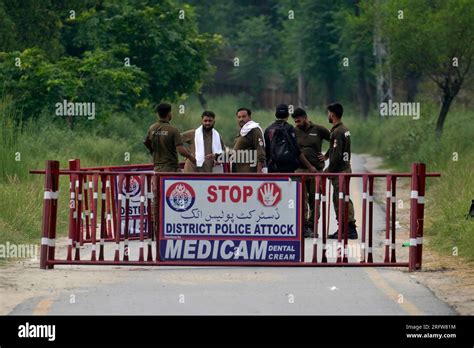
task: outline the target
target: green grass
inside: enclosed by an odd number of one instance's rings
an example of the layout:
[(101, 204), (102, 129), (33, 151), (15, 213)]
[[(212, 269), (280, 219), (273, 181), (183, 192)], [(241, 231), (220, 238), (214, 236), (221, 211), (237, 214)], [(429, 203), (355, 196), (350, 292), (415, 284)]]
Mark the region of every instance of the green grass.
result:
[(430, 245), (437, 250), (447, 255), (452, 255), (453, 248), (457, 248), (458, 255), (469, 261), (474, 261), (474, 219), (466, 220), (465, 217), (474, 198), (474, 152), (471, 141), (474, 137), (473, 111), (454, 106), (448, 115), (442, 137), (439, 141), (435, 138), (434, 130), (438, 110), (434, 105), (421, 103), (421, 118), (417, 120), (405, 117), (382, 118), (377, 116), (372, 117), (369, 122), (361, 122), (355, 118), (350, 118), (346, 121), (350, 126), (353, 137), (355, 152), (364, 152), (382, 156), (385, 160), (386, 164), (396, 171), (409, 171), (411, 162), (426, 162), (428, 172), (441, 172), (441, 178), (427, 178), (427, 184), (425, 218), (425, 234), (428, 238)]
[[(59, 160), (63, 168), (67, 167), (67, 159), (80, 158), (82, 166), (113, 165), (152, 162), (142, 143), (147, 128), (157, 120), (153, 113), (142, 111), (114, 114), (78, 125), (74, 131), (69, 130), (65, 122), (54, 122), (46, 116), (42, 117), (34, 124), (15, 124), (14, 119), (18, 118), (17, 111), (12, 109), (10, 100), (4, 97), (0, 102), (0, 123), (2, 127), (0, 134), (0, 243), (39, 243), (41, 228), (43, 176), (27, 174), (30, 169), (44, 168), (44, 162), (49, 159)], [(420, 120), (404, 117), (382, 118), (372, 114), (365, 123), (349, 106), (345, 111), (344, 122), (351, 130), (354, 152), (364, 152), (384, 157), (388, 165), (396, 171), (409, 171), (411, 162), (426, 162), (428, 171), (441, 172), (442, 178), (427, 179), (425, 235), (429, 237), (431, 246), (449, 255), (456, 246), (460, 257), (474, 261), (474, 220), (464, 220), (474, 194), (474, 152), (471, 145), (474, 132), (474, 112), (453, 108), (448, 116), (443, 136), (439, 143), (434, 136), (434, 127), (437, 114), (437, 107), (428, 103), (422, 103)], [(208, 108), (216, 113), (216, 128), (221, 134), (227, 146), (233, 146), (233, 140), (239, 129), (235, 117), (235, 111), (239, 107), (248, 105), (244, 97), (223, 96), (218, 98), (208, 98)], [(173, 124), (183, 131), (199, 126), (202, 108), (195, 97), (173, 105)], [(67, 234), (67, 178), (63, 177), (61, 184), (61, 190), (58, 232), (61, 236)], [(252, 110), (253, 119), (265, 128), (274, 121), (273, 110)], [(329, 127), (325, 110), (307, 110), (312, 121)], [(180, 104), (185, 105), (184, 114), (179, 113)], [(130, 155), (130, 162), (123, 160), (127, 151)], [(458, 161), (453, 161), (453, 152), (458, 153)], [(21, 154), (20, 160), (16, 161), (16, 152)]]
[[(150, 162), (150, 158), (142, 143), (147, 124), (153, 122), (153, 114), (148, 115), (148, 119), (142, 117), (143, 128), (136, 120), (132, 121), (124, 114), (113, 115), (105, 121), (91, 127), (80, 126), (72, 132), (66, 124), (41, 117), (33, 124), (22, 124), (17, 121), (19, 117), (18, 113), (11, 108), (11, 100), (4, 98), (0, 100), (0, 123), (2, 127), (0, 133), (0, 244), (10, 243), (19, 244), (40, 243), (41, 232), (44, 176), (28, 174), (30, 169), (43, 169), (46, 160), (59, 160), (62, 168), (67, 168), (69, 158), (80, 158), (82, 166), (115, 165)], [(58, 234), (67, 235), (68, 193), (68, 178), (64, 176), (61, 180), (60, 189), (60, 201), (58, 215)], [(125, 153), (130, 153), (130, 161), (125, 161)]]

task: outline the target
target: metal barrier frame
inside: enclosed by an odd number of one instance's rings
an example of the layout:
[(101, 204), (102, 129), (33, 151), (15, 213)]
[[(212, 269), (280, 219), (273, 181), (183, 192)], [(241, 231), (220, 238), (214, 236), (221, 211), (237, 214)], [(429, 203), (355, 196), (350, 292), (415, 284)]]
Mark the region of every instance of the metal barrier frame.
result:
[[(233, 173), (150, 173), (151, 164), (138, 165), (80, 168), (80, 160), (69, 160), (69, 170), (60, 170), (58, 161), (48, 160), (44, 170), (31, 170), (31, 174), (45, 174), (40, 265), (40, 269), (52, 269), (56, 265), (87, 265), (200, 266), (311, 267), (407, 267), (410, 272), (422, 269), (422, 256), (425, 184), (426, 177), (439, 177), (440, 173), (426, 173), (426, 164), (413, 162), (410, 173), (291, 173), (287, 174), (275, 173), (266, 174), (248, 173), (244, 175)], [(125, 236), (121, 239), (120, 226), (120, 215), (116, 212), (117, 204), (108, 199), (114, 196), (116, 174), (119, 175), (119, 185), (124, 179), (128, 188), (131, 175), (139, 176), (149, 182), (152, 176), (160, 176), (160, 187), (164, 178), (172, 177), (195, 178), (207, 177), (255, 179), (272, 178), (299, 179), (298, 197), (306, 204), (304, 195), (306, 177), (315, 177), (315, 219), (314, 223), (313, 256), (311, 262), (304, 262), (304, 248), (305, 244), (302, 203), (298, 201), (299, 211), (299, 233), (301, 249), (299, 262), (217, 261), (162, 261), (159, 257), (159, 247), (162, 228), (153, 228), (154, 232), (148, 238), (148, 256), (146, 262), (144, 257), (143, 214), (144, 202), (141, 202), (140, 233), (139, 239), (141, 243), (138, 261), (130, 261), (126, 252), (120, 261), (118, 246), (124, 240), (124, 251), (128, 246), (128, 218), (125, 219)], [(410, 220), (410, 242), (408, 262), (396, 262), (395, 244), (396, 180), (404, 177), (411, 177)], [(347, 253), (348, 238), (347, 223), (347, 211), (350, 197), (349, 186), (351, 177), (362, 177), (363, 185), (362, 210), (362, 228), (361, 245), (363, 256), (361, 262), (348, 262)], [(375, 177), (385, 177), (387, 193), (386, 200), (386, 225), (384, 262), (373, 262), (372, 244), (373, 230), (373, 199), (374, 181)], [(330, 177), (337, 177), (339, 181), (339, 221), (345, 221), (339, 229), (338, 244), (342, 253), (337, 257), (337, 262), (327, 262), (325, 245), (326, 241), (326, 231), (330, 221), (324, 215), (331, 210), (329, 193), (326, 200), (326, 183)], [(55, 247), (60, 175), (70, 175), (69, 241), (66, 260), (55, 260)], [(86, 215), (86, 231), (91, 235), (92, 251), (91, 260), (80, 260), (80, 245), (90, 240), (84, 240), (81, 226), (82, 214), (82, 194), (91, 196), (91, 214)], [(98, 185), (99, 176), (101, 181), (101, 216), (100, 249), (98, 257), (96, 253)], [(104, 242), (106, 241), (116, 241), (115, 260), (104, 260)], [(321, 263), (317, 259), (317, 234), (320, 217), (322, 215), (322, 249)], [(151, 243), (152, 239), (156, 242), (157, 248), (155, 260), (153, 261)], [(83, 188), (83, 177), (87, 184), (87, 176), (91, 176), (93, 184)], [(113, 229), (115, 236), (106, 235), (109, 230), (104, 222)], [(144, 170), (138, 171), (113, 171), (139, 168)], [(369, 237), (366, 259), (366, 233)], [(148, 204), (152, 203), (149, 195), (147, 194)], [(110, 211), (112, 218), (104, 217)], [(145, 196), (142, 184), (141, 197)], [(88, 226), (93, 225), (91, 234)], [(106, 180), (106, 176), (110, 176), (112, 180)], [(159, 215), (163, 205), (161, 201)], [(332, 185), (329, 183), (328, 194)], [(322, 213), (318, 213), (321, 206)]]

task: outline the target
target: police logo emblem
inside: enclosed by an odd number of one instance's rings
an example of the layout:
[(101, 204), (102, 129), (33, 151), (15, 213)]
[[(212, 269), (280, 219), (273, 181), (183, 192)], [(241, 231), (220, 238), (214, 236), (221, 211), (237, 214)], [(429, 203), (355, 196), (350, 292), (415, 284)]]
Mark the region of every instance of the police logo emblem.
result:
[(174, 184), (169, 187), (166, 193), (166, 201), (169, 207), (175, 211), (181, 212), (182, 211), (186, 211), (192, 207), (194, 203), (195, 199), (195, 193), (192, 187), (186, 183), (182, 182), (179, 182)]

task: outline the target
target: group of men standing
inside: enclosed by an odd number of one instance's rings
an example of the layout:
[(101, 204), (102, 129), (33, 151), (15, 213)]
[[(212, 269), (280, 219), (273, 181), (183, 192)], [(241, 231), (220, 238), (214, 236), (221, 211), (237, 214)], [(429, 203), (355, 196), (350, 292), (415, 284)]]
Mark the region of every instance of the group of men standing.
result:
[[(247, 108), (239, 108), (235, 113), (240, 130), (234, 140), (234, 144), (231, 150), (234, 154), (242, 154), (246, 156), (233, 156), (230, 164), (232, 172), (243, 173), (302, 173), (306, 172), (351, 173), (350, 161), (351, 149), (350, 133), (341, 120), (343, 113), (343, 106), (337, 102), (327, 107), (329, 123), (333, 125), (330, 131), (325, 127), (311, 122), (305, 110), (297, 107), (291, 115), (296, 126), (289, 125), (288, 120), (290, 113), (287, 104), (278, 105), (275, 112), (276, 120), (264, 132), (257, 122), (253, 121), (251, 110)], [(201, 124), (198, 128), (181, 133), (169, 123), (172, 119), (171, 104), (159, 104), (156, 110), (159, 120), (149, 128), (144, 143), (153, 157), (155, 172), (180, 172), (177, 153), (186, 158), (183, 172), (223, 172), (223, 160), (230, 157), (224, 155), (228, 152), (220, 135), (214, 128), (216, 115), (211, 111), (204, 111), (201, 116)], [(314, 178), (307, 177), (304, 209), (305, 217), (305, 237), (313, 236), (315, 184)], [(353, 203), (349, 200), (349, 230), (348, 235), (349, 239), (358, 239), (355, 221)], [(334, 207), (337, 219), (338, 215), (339, 182), (337, 177), (332, 177)], [(323, 141), (329, 141), (329, 147), (326, 153), (322, 153)], [(338, 239), (338, 230), (327, 238)], [(329, 160), (329, 164), (325, 170), (325, 160)]]

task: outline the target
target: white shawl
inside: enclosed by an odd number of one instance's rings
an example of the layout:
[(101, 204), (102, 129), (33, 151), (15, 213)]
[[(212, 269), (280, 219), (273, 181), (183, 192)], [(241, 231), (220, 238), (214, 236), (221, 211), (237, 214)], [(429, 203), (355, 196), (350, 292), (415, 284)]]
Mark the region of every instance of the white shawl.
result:
[[(197, 167), (202, 167), (205, 160), (205, 155), (204, 140), (203, 129), (202, 125), (195, 130), (195, 135), (194, 139), (195, 143), (195, 151), (196, 163)], [(221, 143), (221, 139), (219, 133), (214, 129), (212, 129), (212, 154), (220, 154), (223, 152)]]
[(251, 120), (250, 120), (241, 128), (240, 133), (241, 136), (246, 136), (252, 129), (256, 128), (260, 129), (262, 136), (263, 145), (265, 148), (265, 144), (264, 133), (262, 129), (259, 125), (259, 124)]

